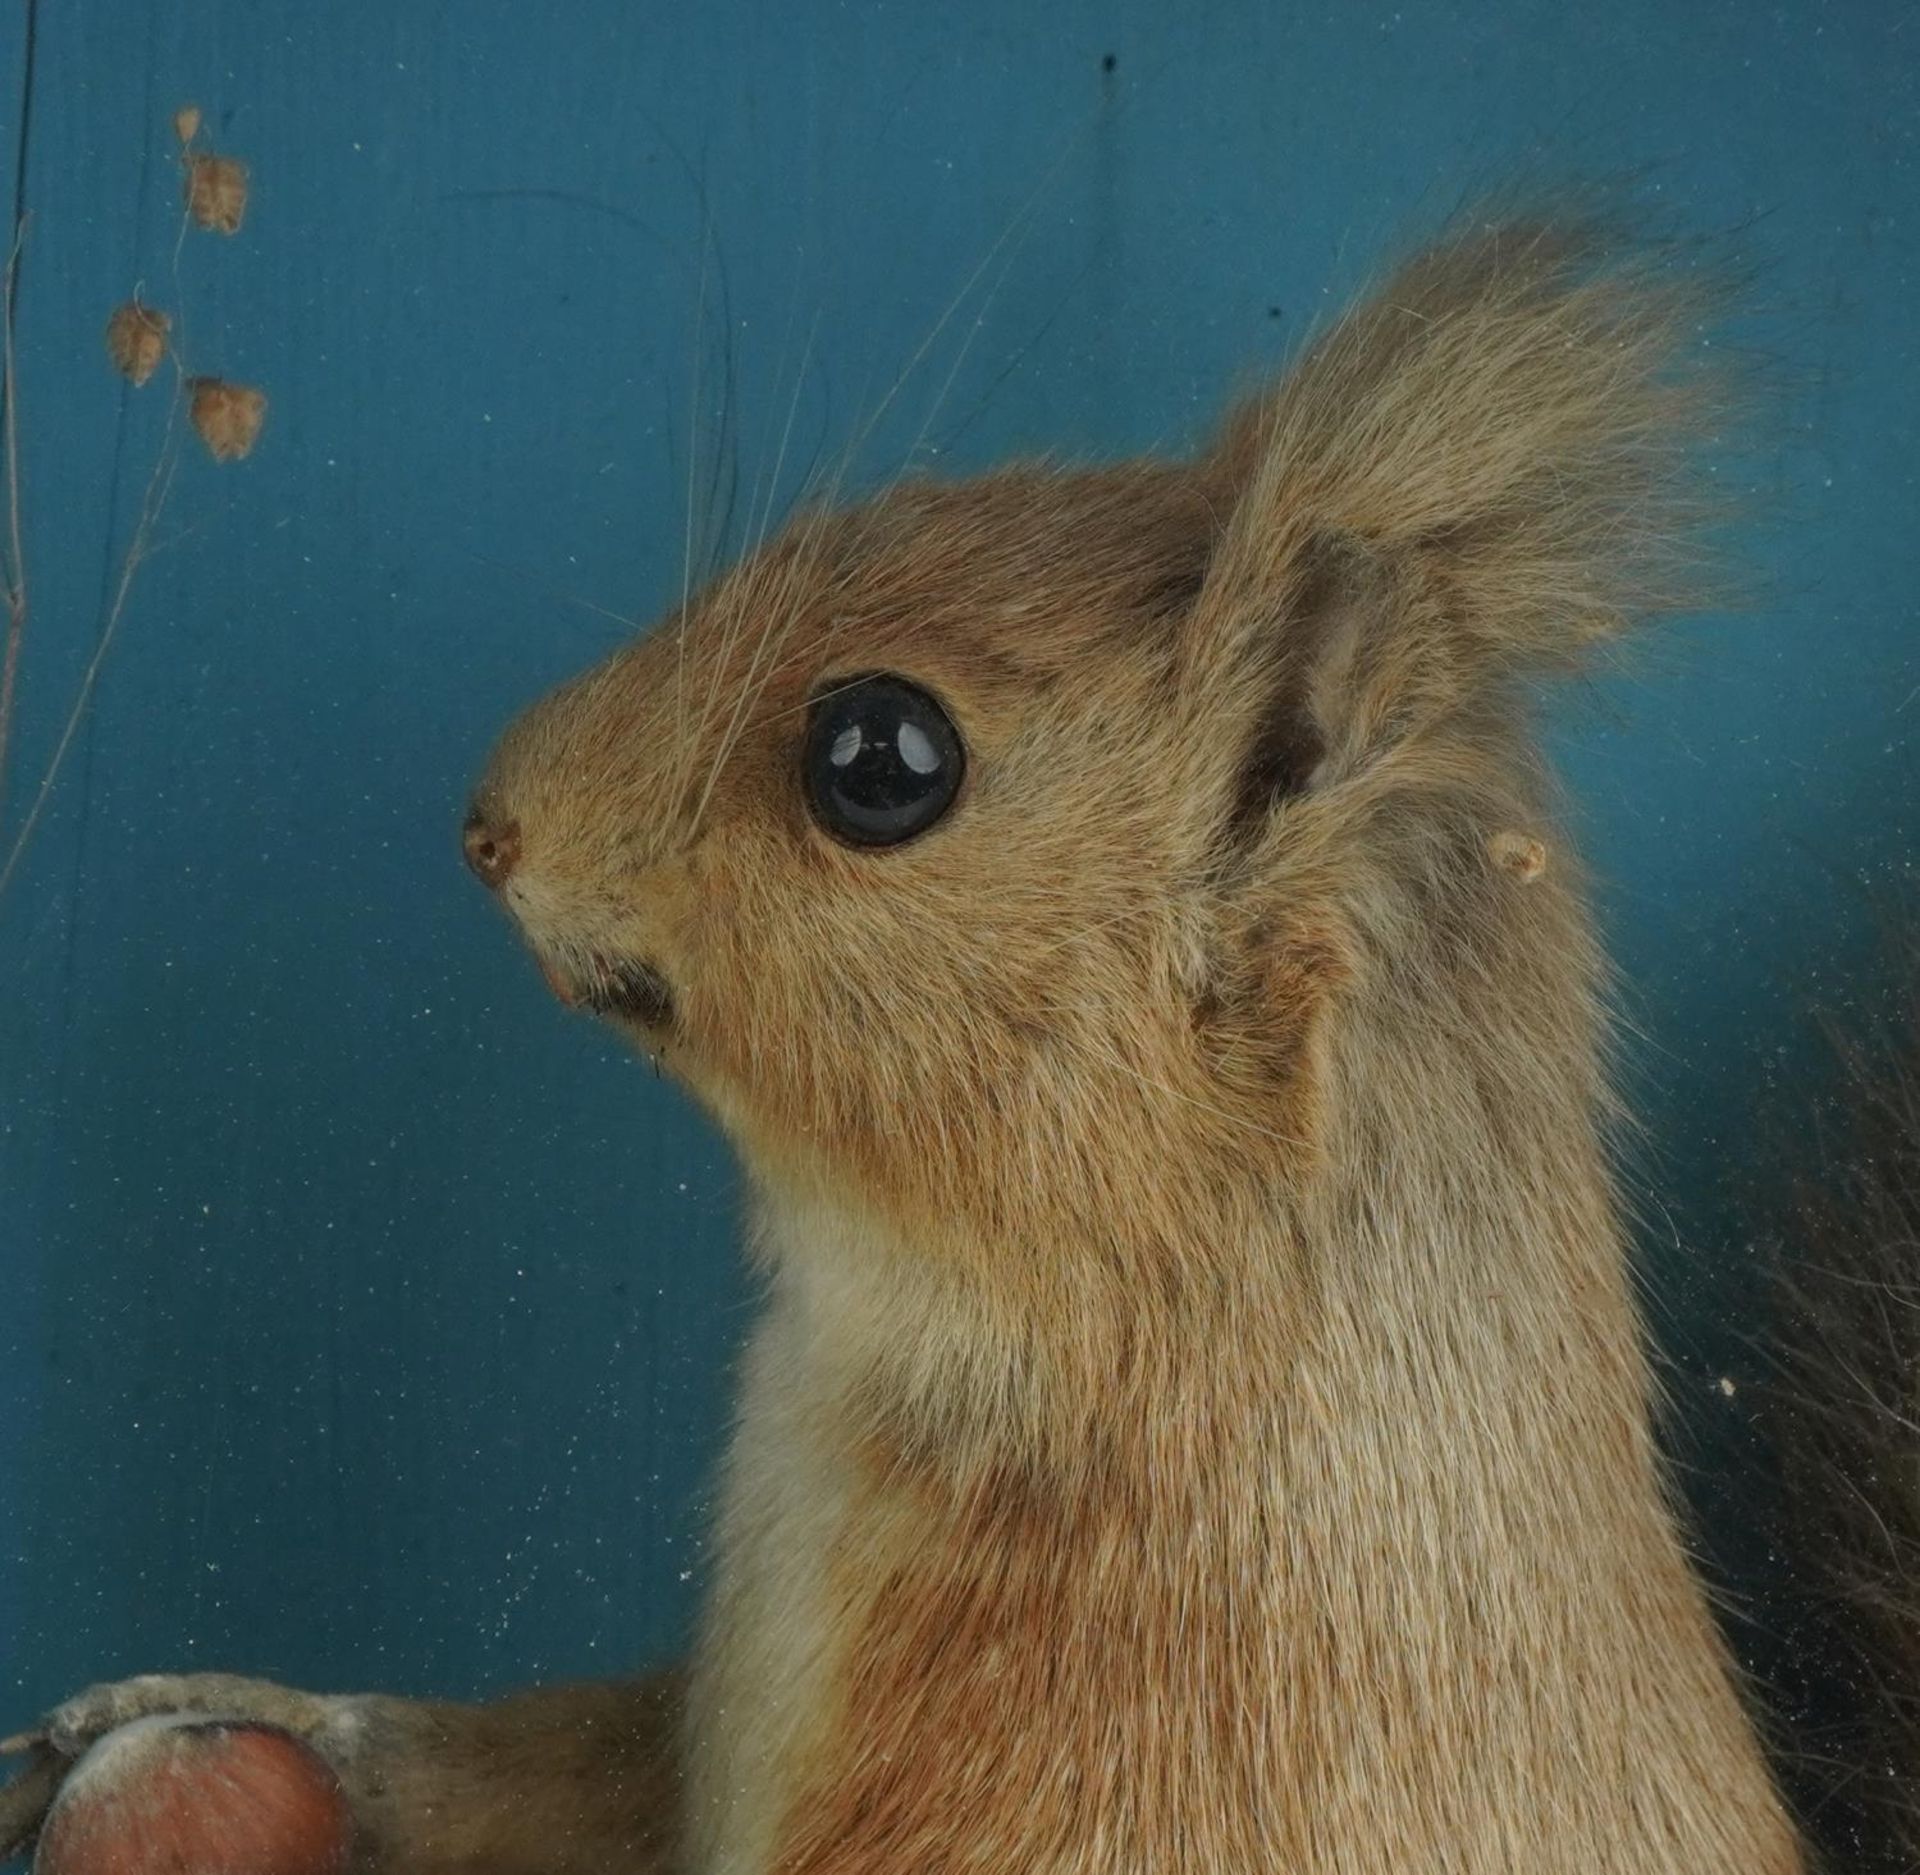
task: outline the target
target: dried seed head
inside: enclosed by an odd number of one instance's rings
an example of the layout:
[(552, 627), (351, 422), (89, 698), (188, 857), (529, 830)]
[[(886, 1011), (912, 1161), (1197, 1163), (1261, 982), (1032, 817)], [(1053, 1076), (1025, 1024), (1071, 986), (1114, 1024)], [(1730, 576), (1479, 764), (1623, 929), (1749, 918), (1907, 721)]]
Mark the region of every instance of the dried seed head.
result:
[(198, 105), (188, 104), (176, 111), (173, 120), (173, 127), (178, 140), (183, 147), (192, 143), (200, 128), (202, 119)]
[(211, 155), (195, 155), (185, 158), (187, 207), (196, 225), (232, 236), (240, 230), (247, 202), (248, 174), (245, 165), (234, 159)]
[(137, 387), (147, 382), (166, 355), (170, 322), (166, 314), (144, 305), (136, 299), (121, 306), (110, 318), (106, 331), (106, 348), (115, 367)]
[(1511, 830), (1502, 830), (1491, 837), (1488, 849), (1494, 864), (1523, 884), (1533, 884), (1546, 872), (1549, 850), (1539, 838)]
[(216, 462), (244, 458), (253, 448), (266, 415), (267, 399), (260, 390), (205, 376), (191, 381), (190, 417), (193, 425)]

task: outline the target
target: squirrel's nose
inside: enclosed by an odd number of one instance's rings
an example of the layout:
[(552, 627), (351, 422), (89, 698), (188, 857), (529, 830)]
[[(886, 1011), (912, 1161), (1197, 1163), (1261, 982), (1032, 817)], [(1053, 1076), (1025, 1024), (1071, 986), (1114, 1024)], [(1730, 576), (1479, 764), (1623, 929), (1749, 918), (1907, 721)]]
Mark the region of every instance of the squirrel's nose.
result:
[(467, 865), (489, 889), (498, 890), (508, 878), (520, 855), (520, 834), (517, 822), (510, 819), (494, 819), (477, 804), (470, 811), (463, 827), (463, 849)]

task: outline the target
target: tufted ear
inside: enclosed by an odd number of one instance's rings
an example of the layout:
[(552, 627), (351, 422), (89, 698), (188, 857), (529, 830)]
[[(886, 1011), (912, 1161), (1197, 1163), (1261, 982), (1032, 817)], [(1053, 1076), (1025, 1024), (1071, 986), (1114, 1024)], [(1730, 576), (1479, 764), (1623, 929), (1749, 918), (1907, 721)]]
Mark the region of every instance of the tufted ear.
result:
[(1684, 472), (1721, 401), (1702, 359), (1701, 320), (1715, 295), (1671, 260), (1626, 246), (1601, 226), (1538, 224), (1475, 225), (1412, 261), (1316, 342), (1277, 387), (1237, 410), (1202, 465), (1224, 519), (1206, 582), (1187, 622), (1181, 695), (1218, 728), (1230, 707), (1241, 739), (1239, 768), (1221, 781), (1220, 812), (1250, 829), (1279, 795), (1359, 771), (1382, 753), (1486, 706), (1523, 677), (1573, 667), (1640, 617), (1697, 597), (1693, 544), (1707, 510)]

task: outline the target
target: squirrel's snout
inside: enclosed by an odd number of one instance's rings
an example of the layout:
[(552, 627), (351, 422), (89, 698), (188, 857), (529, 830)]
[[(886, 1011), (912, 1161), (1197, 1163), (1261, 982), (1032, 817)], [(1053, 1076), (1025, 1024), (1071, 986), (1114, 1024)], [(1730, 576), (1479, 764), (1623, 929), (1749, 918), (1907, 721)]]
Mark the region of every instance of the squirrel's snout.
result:
[(470, 811), (463, 826), (463, 851), (468, 866), (488, 889), (498, 890), (510, 875), (520, 855), (520, 833), (517, 821), (492, 817), (477, 803)]

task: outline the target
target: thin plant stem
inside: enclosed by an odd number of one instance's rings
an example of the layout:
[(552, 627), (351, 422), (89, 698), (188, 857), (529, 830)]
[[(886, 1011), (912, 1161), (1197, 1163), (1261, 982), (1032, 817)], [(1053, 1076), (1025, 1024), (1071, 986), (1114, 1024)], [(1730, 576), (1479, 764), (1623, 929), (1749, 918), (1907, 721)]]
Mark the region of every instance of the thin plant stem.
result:
[(0, 298), (0, 404), (3, 408), (0, 433), (6, 512), (7, 544), (4, 570), (4, 596), (7, 615), (4, 654), (0, 658), (0, 808), (4, 808), (11, 726), (13, 720), (19, 659), (27, 621), (28, 597), (23, 545), (21, 485), (18, 436), (15, 313), (18, 267), (27, 224), (23, 214), (16, 220)]
[[(99, 634), (51, 757), (37, 785), (27, 813), (0, 867), (0, 896), (4, 894), (42, 814), (91, 699), (126, 606), (135, 573), (153, 550), (153, 531), (161, 515), (179, 459), (181, 414), (191, 381), (181, 356), (185, 317), (177, 308), (167, 354), (175, 376), (161, 443), (142, 495), (138, 517), (102, 619)], [(20, 528), (12, 396), (12, 325), (7, 318), (5, 367), (9, 390), (6, 413), (7, 491), (11, 501), (12, 567), (20, 567)], [(4, 782), (5, 737), (18, 635), (10, 625), (6, 665), (0, 693), (0, 785)], [(184, 210), (170, 263), (177, 307), (185, 301), (179, 261), (189, 217)], [(13, 571), (9, 576), (7, 595), (11, 615), (17, 591), (19, 620), (25, 621), (24, 575)]]
[(100, 634), (51, 757), (37, 787), (28, 812), (0, 868), (0, 895), (3, 895), (45, 807), (91, 697), (124, 611), (135, 573), (151, 551), (153, 529), (163, 509), (179, 459), (179, 420), (186, 394), (186, 376), (176, 356), (174, 363), (176, 382), (161, 446), (143, 493), (139, 515), (109, 602)]
[(36, 65), (39, 0), (25, 0), (24, 47), (19, 90), (19, 121), (13, 161), (10, 241), (0, 300), (0, 453), (5, 463), (0, 472), (6, 510), (7, 544), (0, 575), (7, 615), (4, 653), (0, 655), (0, 809), (4, 808), (11, 726), (13, 720), (19, 662), (28, 614), (27, 580), (23, 546), (21, 479), (18, 435), (16, 333), (19, 274), (29, 220), (27, 193)]

